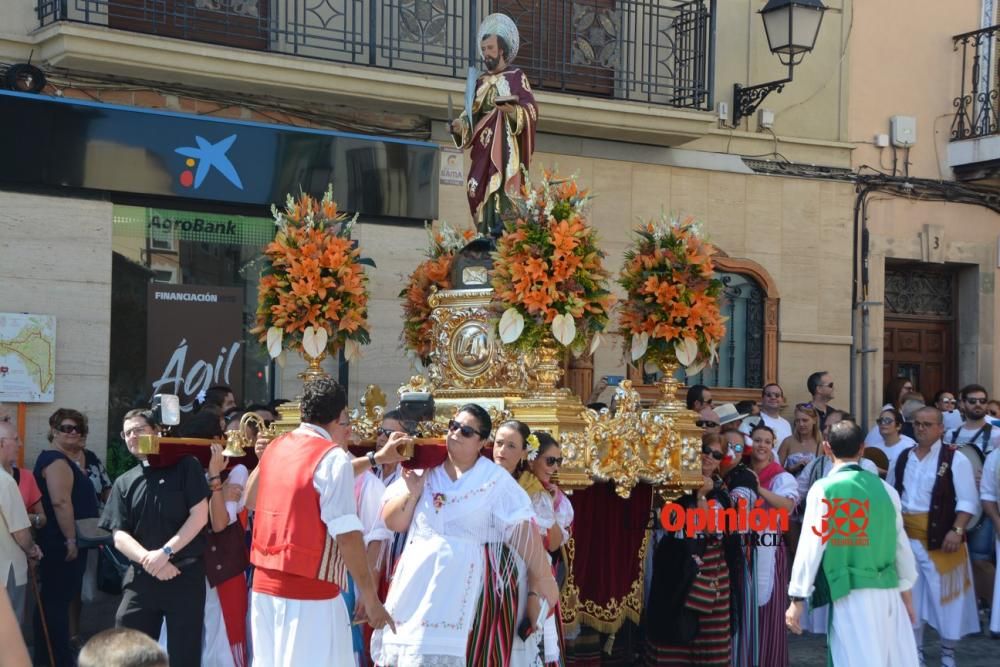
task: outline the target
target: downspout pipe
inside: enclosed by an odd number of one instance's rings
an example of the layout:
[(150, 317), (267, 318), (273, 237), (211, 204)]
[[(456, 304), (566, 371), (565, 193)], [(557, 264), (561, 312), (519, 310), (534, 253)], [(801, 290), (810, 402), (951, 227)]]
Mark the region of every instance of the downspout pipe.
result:
[[(851, 412), (859, 417), (859, 424), (866, 429), (868, 424), (868, 372), (867, 355), (870, 351), (868, 347), (868, 309), (867, 298), (868, 276), (868, 262), (867, 215), (866, 200), (869, 193), (875, 188), (871, 185), (859, 186), (854, 208), (853, 243), (853, 264), (850, 365)], [(860, 401), (856, 400), (856, 380), (858, 375), (857, 366), (859, 360), (861, 365), (861, 374)], [(856, 343), (858, 332), (858, 312), (861, 308), (861, 348)]]

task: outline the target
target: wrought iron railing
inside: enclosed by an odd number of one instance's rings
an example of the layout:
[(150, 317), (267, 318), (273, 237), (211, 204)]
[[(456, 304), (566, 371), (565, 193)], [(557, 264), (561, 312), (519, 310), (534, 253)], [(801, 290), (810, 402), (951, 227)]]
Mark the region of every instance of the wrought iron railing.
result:
[(463, 77), (472, 57), (479, 53), (476, 35), (480, 19), (489, 12), (502, 11), (513, 17), (521, 32), (521, 47), (515, 64), (527, 72), (533, 86), (540, 89), (698, 109), (711, 109), (714, 66), (715, 0), (35, 0), (40, 26), (62, 21), (80, 22), (182, 39), (427, 74)]
[(953, 38), (956, 52), (961, 52), (961, 88), (959, 96), (952, 101), (955, 111), (951, 128), (951, 140), (954, 141), (1000, 134), (1000, 63), (997, 49), (1000, 24), (991, 27), (958, 35)]

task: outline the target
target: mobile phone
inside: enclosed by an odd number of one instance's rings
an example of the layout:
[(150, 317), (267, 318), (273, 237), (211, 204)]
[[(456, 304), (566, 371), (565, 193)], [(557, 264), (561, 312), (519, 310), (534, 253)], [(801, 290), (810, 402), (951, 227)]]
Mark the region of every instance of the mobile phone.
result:
[(624, 379), (624, 375), (606, 375), (608, 386), (618, 386)]

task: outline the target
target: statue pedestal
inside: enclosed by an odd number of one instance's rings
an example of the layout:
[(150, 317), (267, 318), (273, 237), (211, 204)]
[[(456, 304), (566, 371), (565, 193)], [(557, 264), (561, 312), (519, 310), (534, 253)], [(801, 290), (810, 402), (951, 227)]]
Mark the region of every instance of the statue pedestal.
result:
[(492, 320), (494, 316), (489, 307), (493, 292), (490, 288), (439, 291), (431, 296), (428, 301), (434, 309), (431, 314), (433, 325), (430, 376), (435, 404), (441, 412), (450, 413), (462, 404), (472, 401), (501, 412), (509, 407), (510, 403), (524, 397), (529, 378), (522, 358), (498, 340)]

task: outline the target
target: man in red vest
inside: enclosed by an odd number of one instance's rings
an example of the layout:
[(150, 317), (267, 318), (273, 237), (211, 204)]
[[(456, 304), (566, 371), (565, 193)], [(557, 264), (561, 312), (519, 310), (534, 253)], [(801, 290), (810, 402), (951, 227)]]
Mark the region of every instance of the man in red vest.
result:
[(376, 586), (368, 566), (354, 496), (354, 473), (349, 455), (333, 441), (330, 433), (349, 423), (344, 389), (330, 377), (307, 382), (301, 402), (302, 423), (297, 429), (272, 441), (261, 458), (251, 556), (255, 569), (251, 607), (251, 621), (255, 665), (270, 667), (302, 665), (354, 665), (349, 614), (336, 582), (339, 577), (335, 567), (341, 560), (356, 583), (371, 627), (396, 627), (377, 597)]

